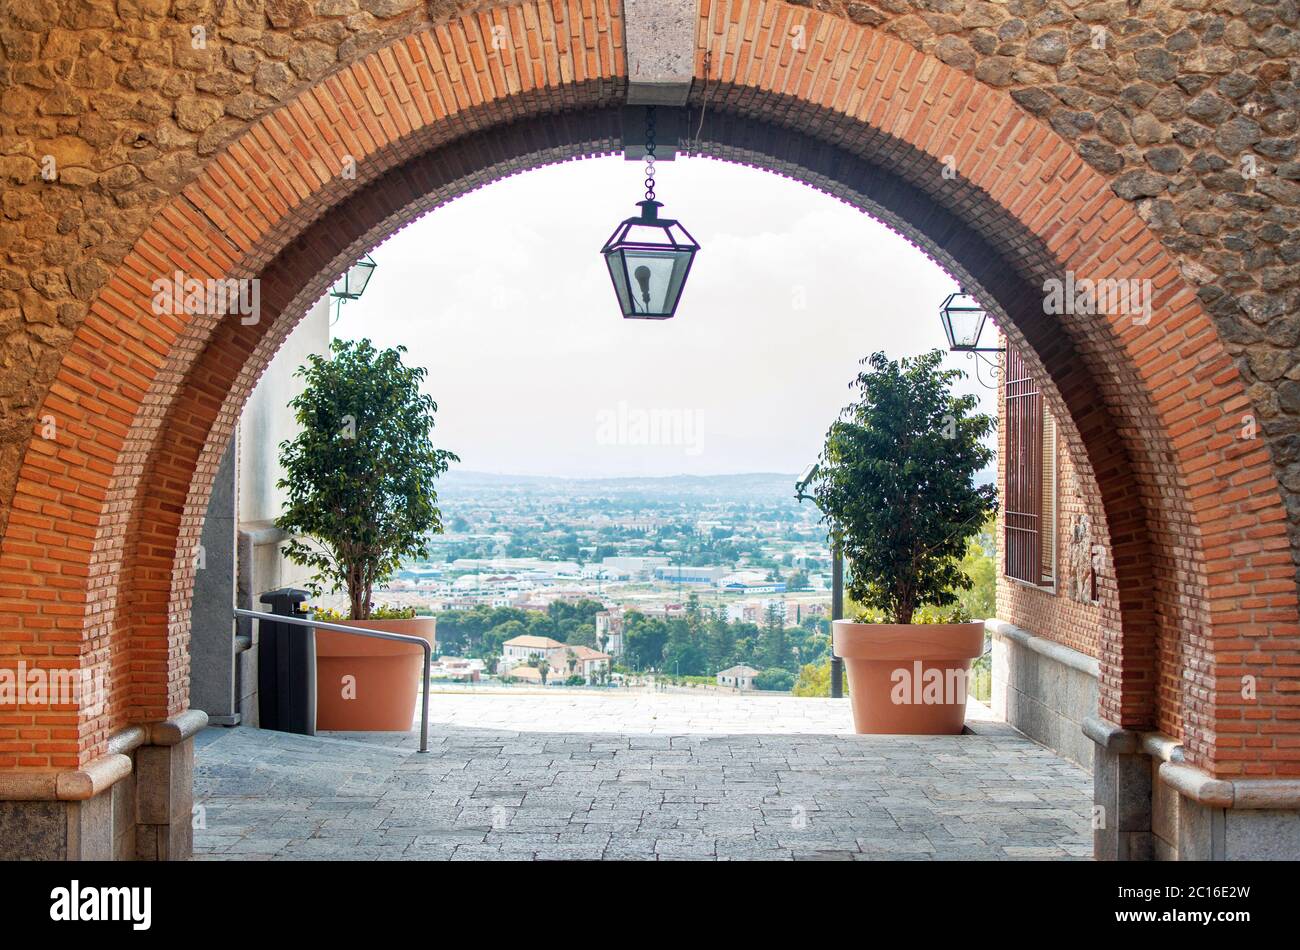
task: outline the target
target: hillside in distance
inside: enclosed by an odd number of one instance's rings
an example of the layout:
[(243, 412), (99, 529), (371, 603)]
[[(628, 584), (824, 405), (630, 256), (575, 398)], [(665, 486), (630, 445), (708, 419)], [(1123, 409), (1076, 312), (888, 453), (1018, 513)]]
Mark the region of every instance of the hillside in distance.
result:
[(572, 478), (532, 475), (514, 475), (457, 470), (453, 469), (437, 481), (439, 497), (447, 502), (493, 495), (513, 495), (523, 497), (566, 497), (572, 499), (615, 498), (620, 500), (681, 498), (699, 501), (726, 501), (761, 504), (770, 504), (794, 501), (795, 473), (748, 473), (729, 475), (680, 475), (657, 477)]
[[(453, 469), (439, 479), (437, 486), (440, 498), (446, 502), (504, 496), (527, 498), (562, 497), (577, 501), (606, 498), (628, 501), (638, 499), (670, 500), (678, 499), (700, 502), (727, 502), (765, 505), (795, 503), (796, 473), (745, 473), (718, 475), (678, 475), (666, 476), (575, 478), (538, 475), (514, 475)], [(976, 482), (981, 484), (993, 482), (995, 469), (977, 474)]]

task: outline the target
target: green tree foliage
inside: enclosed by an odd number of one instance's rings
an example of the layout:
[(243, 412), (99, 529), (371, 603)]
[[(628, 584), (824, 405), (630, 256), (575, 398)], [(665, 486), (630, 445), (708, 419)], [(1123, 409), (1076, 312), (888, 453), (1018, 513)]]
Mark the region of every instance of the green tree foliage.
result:
[(598, 649), (595, 627), (592, 623), (575, 625), (563, 642), (573, 645), (585, 646), (594, 649)]
[(790, 646), (786, 634), (784, 605), (779, 602), (773, 602), (767, 607), (758, 646), (758, 660), (765, 668), (785, 668), (790, 662)]
[(505, 642), (518, 636), (524, 635), (527, 631), (523, 624), (518, 620), (512, 619), (491, 628), (483, 634), (479, 647), (480, 656), (484, 658), (500, 656)]
[[(710, 670), (706, 652), (700, 644), (684, 639), (675, 639), (670, 637), (669, 643), (659, 667), (663, 672), (684, 676), (707, 676), (716, 671)], [(676, 630), (676, 624), (671, 629)]]
[[(546, 614), (550, 621), (550, 633), (532, 632), (544, 635), (565, 643), (580, 643), (584, 645), (594, 645), (595, 615), (605, 610), (604, 604), (587, 598), (572, 602), (554, 601), (549, 605)], [(588, 625), (591, 629), (591, 641), (587, 642), (584, 634), (579, 635), (584, 639), (575, 640), (571, 638)]]
[(500, 643), (519, 635), (540, 636), (575, 645), (595, 646), (594, 616), (606, 608), (597, 601), (585, 599), (569, 603), (557, 601), (551, 604), (546, 612), (508, 607), (493, 608), (482, 605), (466, 610), (445, 611), (439, 614), (438, 637), (440, 649), (448, 655), (472, 656), (487, 659), (500, 653)]
[[(818, 662), (803, 665), (793, 686), (792, 691), (795, 696), (821, 698), (829, 698), (831, 694), (831, 665), (828, 657)], [(844, 695), (848, 696), (848, 682), (846, 676), (842, 681)]]
[[(795, 675), (801, 662), (813, 662), (827, 655), (830, 637), (818, 628), (784, 626), (785, 611), (775, 604), (763, 627), (744, 622), (728, 622), (722, 610), (703, 607), (697, 601), (689, 601), (684, 615), (667, 619), (649, 618), (634, 610), (625, 614), (623, 665), (630, 669), (658, 671), (681, 676), (710, 676), (733, 665), (779, 668)], [(491, 660), (500, 655), (504, 641), (525, 634), (558, 639), (557, 627), (569, 630), (568, 645), (594, 646), (594, 621), (574, 625), (579, 618), (592, 615), (590, 600), (571, 604), (553, 604), (547, 612), (479, 606), (469, 610), (446, 611), (438, 615), (438, 639), (441, 652)]]
[[(440, 648), (446, 654), (481, 658), (486, 659), (499, 653), (491, 648), (514, 636), (534, 632), (529, 625), (533, 617), (544, 615), (515, 608), (478, 606), (471, 610), (445, 611), (438, 615), (437, 636)], [(500, 628), (510, 623), (503, 636)]]
[(629, 612), (625, 619), (625, 666), (642, 670), (654, 669), (668, 674), (686, 676), (710, 676), (735, 664), (784, 669), (794, 675), (801, 659), (814, 660), (827, 654), (830, 638), (819, 630), (784, 626), (784, 610), (778, 603), (770, 610), (763, 628), (752, 623), (728, 621), (721, 609), (710, 609), (688, 603), (685, 615), (664, 620), (647, 618), (638, 612)]
[(958, 603), (958, 592), (970, 589), (973, 583), (957, 563), (967, 553), (967, 539), (976, 534), (997, 504), (994, 485), (975, 486), (973, 477), (993, 459), (993, 450), (983, 443), (996, 426), (993, 417), (975, 412), (976, 396), (953, 396), (952, 384), (965, 375), (958, 370), (941, 370), (942, 352), (936, 351), (894, 362), (878, 351), (863, 361), (868, 367), (852, 384), (858, 395), (829, 429), (812, 493), (832, 533), (839, 534), (853, 571), (847, 592), (865, 608), (878, 610), (895, 623), (911, 623), (915, 611), (924, 603), (942, 607)]
[(526, 623), (529, 635), (555, 638), (556, 628), (554, 621), (548, 614), (538, 611), (528, 611)]
[(958, 592), (959, 601), (965, 613), (974, 618), (981, 619), (993, 618), (996, 614), (996, 585), (997, 571), (995, 539), (995, 519), (990, 517), (977, 535), (968, 539), (966, 553), (959, 565), (961, 571), (972, 580), (971, 588)]
[(669, 632), (667, 623), (657, 618), (648, 618), (638, 612), (633, 611), (624, 616), (625, 661), (629, 663), (636, 669), (642, 670), (659, 669), (662, 665)]
[(295, 563), (314, 569), (313, 592), (347, 590), (351, 620), (369, 617), (374, 588), (390, 579), (405, 558), (427, 558), (426, 537), (442, 530), (434, 482), (458, 457), (434, 446), (431, 437), (438, 405), (419, 388), (428, 370), (402, 364), (403, 347), (377, 351), (369, 341), (334, 340), (329, 360), (315, 353), (296, 373), (307, 382), (303, 391), (289, 403), (301, 432), (280, 446), (285, 475), (277, 485), (288, 492), (285, 507), (276, 527), (296, 537), (285, 545), (283, 553)]
[(697, 593), (691, 593), (688, 598), (684, 617), (671, 620), (668, 624), (668, 638), (660, 668), (675, 675), (689, 676), (708, 675), (714, 671), (709, 669), (710, 664), (705, 633), (706, 619), (700, 607)]
[(796, 683), (796, 676), (788, 670), (777, 668), (768, 668), (753, 678), (755, 689), (771, 691), (790, 691)]
[(709, 665), (714, 673), (732, 665), (728, 661), (734, 656), (736, 647), (736, 637), (734, 625), (728, 622), (720, 611), (712, 615), (708, 621), (706, 632), (706, 653)]

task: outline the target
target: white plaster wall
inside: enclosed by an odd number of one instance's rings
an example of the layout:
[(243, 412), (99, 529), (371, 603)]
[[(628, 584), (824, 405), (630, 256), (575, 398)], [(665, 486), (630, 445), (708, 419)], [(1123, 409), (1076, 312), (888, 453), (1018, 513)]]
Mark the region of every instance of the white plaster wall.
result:
[(279, 443), (294, 438), (298, 429), (287, 403), (303, 389), (303, 379), (294, 375), (310, 354), (328, 354), (330, 335), (330, 297), (325, 297), (309, 310), (278, 351), (254, 389), (242, 413), (239, 426), (238, 503), (239, 530), (253, 535), (252, 590), (253, 606), (259, 593), (284, 586), (304, 587), (310, 571), (286, 561), (279, 553), (280, 534), (272, 526), (281, 512), (285, 492), (275, 486), (283, 474), (279, 459)]
[(246, 525), (269, 526), (280, 513), (284, 492), (274, 486), (283, 473), (279, 463), (279, 443), (296, 435), (297, 427), (287, 403), (302, 390), (302, 380), (293, 375), (312, 353), (324, 355), (328, 352), (330, 311), (329, 298), (325, 297), (312, 308), (284, 342), (254, 389), (240, 418), (239, 499), (239, 520), (242, 528)]

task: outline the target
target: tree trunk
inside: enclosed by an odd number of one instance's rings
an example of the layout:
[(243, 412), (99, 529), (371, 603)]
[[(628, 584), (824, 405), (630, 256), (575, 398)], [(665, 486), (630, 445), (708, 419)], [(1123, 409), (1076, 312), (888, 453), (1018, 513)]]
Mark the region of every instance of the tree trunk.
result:
[(910, 624), (915, 611), (914, 592), (909, 585), (905, 585), (898, 592), (895, 615), (892, 621), (897, 624)]
[(350, 603), (350, 619), (357, 620), (363, 620), (368, 618), (368, 599), (366, 587), (362, 580), (360, 568), (354, 565), (349, 565), (346, 573), (348, 594)]

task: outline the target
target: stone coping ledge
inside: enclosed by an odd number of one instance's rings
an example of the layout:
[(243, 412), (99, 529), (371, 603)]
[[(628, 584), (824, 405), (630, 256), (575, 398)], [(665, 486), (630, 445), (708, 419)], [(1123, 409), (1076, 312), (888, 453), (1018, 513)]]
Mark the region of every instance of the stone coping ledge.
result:
[(1166, 763), (1175, 763), (1180, 764), (1184, 762), (1184, 749), (1182, 744), (1177, 740), (1158, 732), (1143, 732), (1138, 743), (1143, 753)]
[(252, 545), (259, 546), (281, 542), (289, 539), (293, 536), (271, 524), (263, 526), (241, 528), (240, 535), (246, 537)]
[(1100, 677), (1100, 667), (1097, 659), (1050, 640), (1003, 620), (995, 619), (984, 620), (986, 630), (993, 636), (1011, 640), (1024, 647), (1070, 668), (1096, 679)]
[(190, 709), (169, 720), (149, 724), (149, 744), (157, 746), (170, 746), (179, 744), (202, 730), (208, 724), (208, 716), (205, 711)]
[(1143, 732), (1126, 729), (1099, 717), (1089, 717), (1082, 723), (1082, 730), (1087, 737), (1107, 751), (1116, 754), (1144, 754), (1168, 763), (1182, 764), (1184, 760), (1184, 750), (1180, 742), (1162, 733), (1153, 731)]
[[(1184, 796), (1202, 804), (1215, 807), (1230, 808), (1234, 807), (1234, 790), (1231, 782), (1211, 777), (1206, 773), (1190, 765), (1165, 762), (1160, 765), (1158, 774), (1161, 781)], [(1296, 791), (1300, 791), (1299, 784)]]
[(1199, 803), (1212, 806), (1240, 810), (1300, 809), (1300, 779), (1255, 779), (1247, 778), (1217, 779), (1192, 766), (1166, 762), (1159, 767), (1159, 774), (1161, 781)]
[(83, 801), (95, 797), (132, 772), (133, 764), (130, 753), (144, 745), (167, 746), (176, 745), (200, 731), (208, 723), (207, 713), (197, 710), (189, 710), (169, 720), (153, 723), (132, 725), (114, 734), (108, 741), (108, 752), (79, 768), (60, 771), (0, 773), (0, 801)]
[(1082, 724), (1084, 733), (1106, 751), (1116, 754), (1144, 754), (1161, 761), (1158, 771), (1159, 780), (1185, 797), (1209, 807), (1243, 810), (1292, 809), (1300, 808), (1300, 779), (1216, 778), (1198, 767), (1185, 763), (1183, 746), (1177, 740), (1158, 732), (1138, 732), (1124, 729), (1100, 718), (1091, 717)]
[(1087, 737), (1104, 750), (1113, 754), (1135, 754), (1139, 751), (1140, 734), (1123, 728), (1099, 717), (1089, 717), (1082, 723), (1082, 730)]
[(117, 754), (128, 755), (138, 747), (148, 743), (149, 732), (147, 726), (135, 725), (122, 730), (111, 736), (108, 741), (108, 752)]
[(58, 772), (23, 772), (0, 774), (0, 800), (17, 801), (82, 801), (95, 797), (132, 772), (132, 761), (128, 755), (109, 752), (78, 769)]

